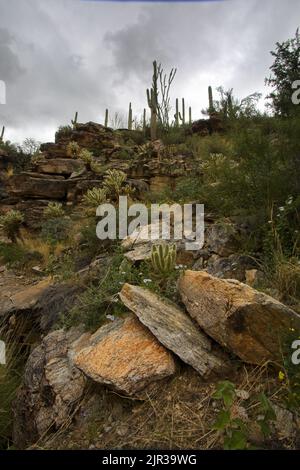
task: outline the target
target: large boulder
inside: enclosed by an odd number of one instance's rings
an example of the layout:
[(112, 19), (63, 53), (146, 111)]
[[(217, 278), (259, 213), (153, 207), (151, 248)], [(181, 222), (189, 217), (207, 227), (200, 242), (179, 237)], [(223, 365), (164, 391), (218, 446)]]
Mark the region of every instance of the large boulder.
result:
[(224, 280), (214, 277), (203, 271), (186, 271), (184, 275), (179, 282), (179, 292), (188, 311), (192, 317), (209, 336), (241, 358), (245, 362), (256, 364), (261, 364), (268, 360), (280, 361), (282, 342), (289, 333), (290, 329), (296, 329), (300, 331), (300, 316), (289, 308), (271, 297), (235, 280)]
[(16, 313), (32, 311), (38, 308), (38, 302), (42, 296), (52, 283), (51, 279), (49, 278), (44, 279), (36, 283), (29, 285), (18, 283), (16, 278), (7, 276), (5, 273), (1, 275), (0, 294), (1, 299), (0, 312), (0, 318), (2, 317), (9, 316)]
[(217, 254), (222, 257), (226, 257), (236, 252), (239, 247), (239, 232), (237, 228), (234, 224), (227, 222), (228, 223), (216, 223), (209, 226), (206, 231), (206, 244), (210, 251)]
[(120, 297), (123, 302), (156, 337), (165, 347), (172, 351), (186, 363), (190, 365), (204, 377), (206, 377), (212, 373), (217, 374), (226, 370), (228, 363), (220, 356), (213, 351), (211, 342), (207, 336), (197, 327), (185, 312), (175, 305), (168, 301), (162, 299), (154, 293), (146, 289), (128, 284), (125, 284), (120, 293)]
[(51, 333), (44, 338), (41, 344), (32, 351), (26, 364), (23, 383), (19, 390), (13, 406), (14, 416), (14, 431), (13, 436), (14, 444), (19, 448), (24, 448), (45, 436), (47, 432), (57, 430), (69, 420), (73, 410), (83, 394), (86, 382), (86, 378), (73, 364), (68, 356), (68, 352), (72, 344), (83, 332), (76, 329), (72, 329), (67, 332), (63, 330), (58, 330)]
[(7, 188), (8, 191), (11, 196), (42, 199), (63, 199), (66, 197), (68, 188), (68, 181), (62, 176), (55, 176), (53, 175), (50, 177), (36, 173), (21, 173), (12, 176), (8, 181)]
[(58, 158), (56, 159), (49, 159), (37, 164), (36, 169), (38, 173), (48, 174), (52, 174), (69, 176), (74, 172), (76, 173), (81, 172), (85, 169), (85, 165), (83, 161), (79, 159), (75, 160), (70, 158)]
[(102, 327), (92, 335), (86, 334), (81, 337), (74, 346), (73, 359), (76, 366), (87, 376), (96, 382), (107, 385), (123, 393), (131, 395), (143, 389), (151, 383), (174, 374), (175, 370), (175, 365), (173, 357), (137, 319), (130, 316), (124, 320), (120, 319)]

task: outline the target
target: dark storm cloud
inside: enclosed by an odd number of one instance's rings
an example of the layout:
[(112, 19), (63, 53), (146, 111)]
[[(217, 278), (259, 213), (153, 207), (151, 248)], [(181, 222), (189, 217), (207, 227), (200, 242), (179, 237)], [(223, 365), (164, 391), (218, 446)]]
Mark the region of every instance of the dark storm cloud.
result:
[(109, 3), (72, 0), (0, 0), (0, 80), (5, 80), (7, 88), (7, 106), (0, 105), (0, 125), (6, 125), (9, 138), (19, 140), (29, 134), (41, 139), (53, 137), (55, 129), (59, 124), (69, 123), (74, 112), (78, 110), (80, 120), (102, 120), (107, 106), (111, 116), (114, 111), (127, 110), (129, 100), (133, 102), (134, 112), (140, 113), (145, 104), (145, 89), (151, 82), (151, 64), (154, 59), (161, 61), (166, 69), (176, 66), (178, 71), (174, 85), (174, 96), (185, 96), (188, 103), (196, 109), (196, 117), (206, 104), (207, 85), (233, 87), (240, 97), (257, 90), (262, 92), (272, 58), (268, 52), (275, 47), (275, 42), (284, 40), (294, 34), (300, 14), (300, 0), (229, 0), (221, 2), (174, 4)]
[(0, 28), (0, 76), (2, 80), (7, 81), (15, 81), (22, 74), (23, 70), (20, 64), (19, 59), (17, 55), (13, 50), (14, 46), (14, 39), (8, 30), (4, 28)]

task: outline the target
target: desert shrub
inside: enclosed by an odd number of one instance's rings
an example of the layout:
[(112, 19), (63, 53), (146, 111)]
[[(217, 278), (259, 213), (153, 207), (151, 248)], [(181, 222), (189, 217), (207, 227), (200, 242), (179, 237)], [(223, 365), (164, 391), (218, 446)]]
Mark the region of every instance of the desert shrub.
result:
[(115, 198), (118, 198), (122, 191), (125, 182), (127, 177), (125, 173), (121, 171), (113, 169), (114, 170), (108, 170), (104, 178), (104, 184), (103, 182), (104, 187), (111, 196)]
[(20, 211), (16, 210), (11, 210), (4, 215), (0, 216), (0, 226), (1, 226), (4, 233), (13, 243), (17, 241), (17, 240), (20, 236), (20, 230), (21, 226), (24, 221), (24, 217), (22, 213)]
[(68, 137), (72, 134), (73, 130), (72, 126), (68, 125), (64, 125), (66, 126), (60, 126), (57, 131), (55, 136), (57, 141), (58, 138), (59, 140), (59, 137)]
[(191, 151), (193, 155), (196, 160), (205, 160), (209, 159), (212, 154), (221, 154), (230, 157), (233, 152), (233, 146), (229, 139), (219, 134), (216, 133), (211, 135), (203, 137), (196, 135), (189, 137), (186, 142), (187, 148)]
[(50, 202), (43, 212), (43, 217), (46, 219), (51, 219), (64, 216), (64, 211), (63, 206), (61, 203), (55, 202)]
[(161, 195), (157, 197), (159, 197), (159, 201), (162, 200), (172, 201), (180, 203), (187, 203), (193, 201), (199, 201), (200, 204), (201, 202), (202, 193), (201, 188), (201, 178), (198, 176), (185, 176), (177, 179), (176, 182), (176, 186), (173, 190), (169, 188)]
[(164, 144), (167, 145), (181, 144), (185, 143), (186, 139), (186, 133), (184, 128), (182, 127), (171, 127), (166, 131), (162, 131), (161, 134), (161, 139)]
[(4, 142), (0, 142), (0, 148), (4, 150), (7, 155), (5, 159), (10, 167), (13, 168), (14, 172), (17, 173), (24, 171), (30, 167), (31, 159), (31, 155), (25, 153), (20, 146), (17, 146), (8, 141)]
[(68, 143), (66, 151), (67, 151), (67, 155), (72, 158), (78, 158), (80, 154), (81, 150), (79, 145), (76, 141), (72, 141)]
[(25, 248), (18, 244), (8, 244), (1, 242), (0, 243), (0, 259), (2, 263), (6, 264), (10, 267), (19, 266), (23, 265), (26, 261), (26, 255), (27, 251)]
[(51, 218), (45, 221), (43, 224), (41, 232), (41, 239), (53, 244), (64, 241), (68, 238), (70, 232), (71, 226), (71, 220), (67, 217), (54, 217), (56, 218)]
[(118, 316), (126, 312), (126, 309), (118, 299), (118, 294), (124, 282), (134, 282), (135, 275), (132, 266), (128, 263), (122, 263), (123, 257), (121, 253), (116, 252), (108, 261), (106, 270), (97, 284), (89, 286), (85, 292), (78, 298), (78, 303), (62, 321), (68, 326), (76, 325), (82, 323), (85, 325), (88, 330), (93, 330), (100, 326), (106, 319), (106, 315), (114, 315)]

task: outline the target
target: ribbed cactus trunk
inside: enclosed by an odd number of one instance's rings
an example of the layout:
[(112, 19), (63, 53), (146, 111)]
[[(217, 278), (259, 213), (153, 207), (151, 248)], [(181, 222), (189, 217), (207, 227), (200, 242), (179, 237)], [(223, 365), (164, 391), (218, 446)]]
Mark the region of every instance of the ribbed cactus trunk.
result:
[(148, 88), (147, 91), (147, 97), (148, 105), (150, 109), (151, 113), (150, 128), (151, 136), (151, 140), (156, 140), (157, 138), (157, 103), (155, 95), (153, 88), (152, 87), (150, 92)]
[(189, 108), (189, 123), (191, 126), (192, 122), (192, 110), (190, 106)]
[(179, 107), (178, 98), (176, 98), (176, 111), (174, 116), (175, 118), (175, 126), (178, 127), (179, 127)]
[(128, 129), (131, 130), (132, 130), (133, 119), (132, 116), (132, 107), (130, 102), (129, 104), (128, 119)]
[(143, 132), (145, 136), (146, 134), (146, 110), (144, 107), (143, 114)]
[(78, 118), (78, 112), (76, 112), (75, 115), (74, 120), (71, 120), (71, 122), (74, 128), (76, 126)]
[(212, 114), (214, 112), (213, 97), (212, 87), (210, 85), (208, 88), (209, 105), (209, 114)]
[(183, 97), (182, 100), (182, 125), (185, 125), (185, 101)]
[(105, 121), (104, 126), (107, 127), (108, 127), (108, 109), (106, 109), (105, 114)]

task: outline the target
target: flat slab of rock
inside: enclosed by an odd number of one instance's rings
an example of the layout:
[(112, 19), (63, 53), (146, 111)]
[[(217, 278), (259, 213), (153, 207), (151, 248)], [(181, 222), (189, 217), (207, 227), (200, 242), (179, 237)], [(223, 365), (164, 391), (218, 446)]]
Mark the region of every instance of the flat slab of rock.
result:
[(16, 312), (30, 310), (35, 308), (41, 296), (53, 282), (50, 278), (46, 278), (35, 284), (25, 285), (18, 283), (18, 279), (5, 277), (9, 279), (4, 278), (3, 285), (0, 286), (0, 317)]
[(179, 282), (179, 292), (188, 311), (206, 333), (246, 362), (256, 364), (261, 364), (268, 360), (279, 360), (281, 356), (281, 345), (292, 327), (300, 332), (300, 316), (289, 308), (271, 297), (235, 280), (224, 280), (214, 277), (203, 271), (186, 271), (184, 275)]
[(86, 375), (96, 382), (107, 385), (121, 392), (131, 395), (141, 390), (151, 383), (175, 374), (175, 363), (173, 357), (141, 323), (135, 317), (131, 316), (124, 320), (119, 319), (110, 324), (104, 326), (91, 336), (84, 334), (74, 346), (72, 357), (75, 365)]
[(120, 293), (120, 297), (122, 301), (157, 338), (159, 342), (178, 356), (186, 363), (190, 365), (204, 377), (212, 373), (218, 374), (225, 369), (228, 365), (223, 358), (218, 357), (212, 350), (211, 341), (194, 323), (185, 312), (173, 304), (162, 299), (154, 293), (146, 289), (128, 284), (125, 284)]
[(84, 162), (78, 159), (77, 160), (69, 158), (58, 158), (56, 159), (46, 160), (43, 162), (38, 164), (37, 169), (37, 173), (55, 174), (60, 175), (71, 175), (72, 173), (81, 171), (85, 169), (85, 165)]

